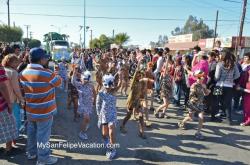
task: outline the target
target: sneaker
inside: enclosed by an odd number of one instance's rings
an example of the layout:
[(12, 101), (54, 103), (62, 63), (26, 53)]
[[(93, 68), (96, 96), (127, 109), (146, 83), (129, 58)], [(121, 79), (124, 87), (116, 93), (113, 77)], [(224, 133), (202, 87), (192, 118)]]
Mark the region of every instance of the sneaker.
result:
[(126, 134), (127, 132), (124, 126), (120, 126), (120, 129), (121, 133)]
[(79, 133), (79, 138), (82, 140), (87, 140), (88, 138), (87, 134), (82, 132)]
[(32, 155), (28, 153), (27, 156), (28, 161), (29, 160), (33, 160), (37, 158), (37, 155), (36, 154)]
[(203, 135), (201, 133), (197, 132), (195, 134), (195, 138), (199, 140), (204, 140), (205, 139)]
[(14, 156), (19, 155), (25, 152), (24, 150), (20, 148), (16, 148), (12, 147), (11, 150), (7, 151), (6, 149), (5, 152), (5, 156)]
[(44, 162), (38, 161), (37, 161), (36, 165), (49, 165), (56, 164), (58, 160), (58, 158), (51, 156), (50, 155), (49, 159)]
[(109, 149), (106, 150), (106, 155), (107, 159), (109, 159), (111, 154), (111, 150)]
[(116, 155), (116, 149), (111, 149), (109, 152), (109, 155), (108, 153), (107, 157), (109, 160), (115, 159), (114, 158)]

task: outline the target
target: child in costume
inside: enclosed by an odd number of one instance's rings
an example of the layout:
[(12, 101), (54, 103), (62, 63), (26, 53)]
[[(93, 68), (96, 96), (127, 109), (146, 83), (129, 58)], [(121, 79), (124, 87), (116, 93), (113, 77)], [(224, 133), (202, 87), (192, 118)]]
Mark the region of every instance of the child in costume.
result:
[(91, 74), (89, 71), (85, 71), (81, 76), (81, 81), (77, 81), (76, 79), (77, 67), (74, 72), (72, 80), (71, 80), (73, 85), (75, 86), (78, 92), (78, 107), (77, 112), (79, 115), (83, 115), (83, 121), (81, 126), (81, 130), (79, 134), (79, 137), (83, 140), (87, 140), (88, 138), (86, 132), (88, 128), (90, 120), (90, 115), (92, 112), (94, 107), (96, 94), (94, 87), (90, 80), (91, 80)]
[(102, 134), (104, 141), (106, 147), (107, 145), (107, 148), (106, 155), (108, 159), (113, 159), (116, 155), (116, 149), (114, 148), (115, 140), (115, 127), (117, 123), (117, 112), (116, 105), (117, 97), (115, 96), (115, 92), (117, 92), (119, 88), (119, 86), (115, 87), (114, 84), (115, 78), (112, 74), (107, 74), (103, 76), (103, 85), (104, 89), (99, 92), (97, 96), (96, 107), (96, 109), (98, 117), (98, 127), (102, 130)]
[(205, 73), (201, 70), (196, 70), (194, 73), (194, 77), (197, 79), (195, 83), (193, 84), (192, 85), (190, 89), (189, 102), (187, 106), (188, 108), (189, 113), (184, 119), (184, 120), (178, 123), (178, 126), (183, 129), (186, 129), (186, 122), (191, 121), (194, 113), (198, 113), (199, 120), (198, 129), (196, 133), (195, 132), (195, 137), (200, 140), (203, 140), (204, 138), (205, 137), (201, 134), (201, 130), (203, 126), (204, 118), (204, 97), (208, 95), (210, 92), (211, 91), (206, 88), (206, 84), (203, 83), (203, 81), (205, 77)]

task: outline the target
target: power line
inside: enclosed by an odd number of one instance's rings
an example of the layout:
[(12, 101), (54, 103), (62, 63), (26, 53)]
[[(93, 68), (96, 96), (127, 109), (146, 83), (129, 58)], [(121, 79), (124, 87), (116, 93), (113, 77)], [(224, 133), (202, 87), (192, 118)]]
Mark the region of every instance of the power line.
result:
[[(154, 18), (136, 17), (114, 17), (96, 16), (86, 16), (86, 18), (93, 19), (100, 19), (117, 20), (137, 20), (154, 21), (186, 21), (186, 19), (170, 18)], [(38, 16), (55, 17), (61, 17), (78, 18), (82, 18), (85, 16), (77, 15), (71, 15), (55, 14), (51, 14), (33, 13), (22, 13), (16, 12), (18, 13), (11, 13), (17, 15), (34, 16)], [(220, 19), (219, 22), (238, 22), (238, 20), (228, 19)], [(210, 19), (203, 19), (201, 20), (211, 22), (215, 21), (216, 20)], [(0, 14), (7, 14), (4, 12), (0, 12)]]

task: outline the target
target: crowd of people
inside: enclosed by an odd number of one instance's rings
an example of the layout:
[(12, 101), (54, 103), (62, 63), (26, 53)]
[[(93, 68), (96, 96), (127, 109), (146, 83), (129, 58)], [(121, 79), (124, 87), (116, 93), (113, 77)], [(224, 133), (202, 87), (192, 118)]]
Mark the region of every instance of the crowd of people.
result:
[[(84, 140), (88, 139), (87, 133), (93, 110), (95, 110), (98, 117), (97, 123), (102, 132), (102, 137), (106, 147), (106, 155), (108, 159), (113, 159), (116, 155), (115, 140), (115, 127), (119, 125), (121, 133), (127, 134), (126, 125), (130, 118), (139, 122), (138, 136), (143, 139), (147, 138), (144, 129), (151, 126), (149, 114), (152, 110), (156, 118), (169, 118), (168, 111), (169, 104), (188, 112), (183, 120), (178, 122), (179, 129), (187, 129), (186, 125), (188, 121), (192, 121), (194, 117), (198, 118), (198, 128), (194, 138), (201, 140), (206, 139), (201, 132), (204, 121), (204, 115), (210, 115), (211, 122), (221, 122), (225, 120), (229, 125), (233, 124), (233, 113), (243, 115), (244, 119), (240, 126), (250, 126), (250, 53), (245, 53), (243, 59), (237, 59), (234, 54), (227, 50), (215, 49), (208, 52), (201, 51), (199, 46), (194, 47), (191, 53), (184, 53), (180, 51), (173, 52), (166, 48), (156, 48), (152, 50), (142, 50), (138, 49), (130, 50), (120, 48), (107, 50), (93, 49), (79, 50), (75, 48), (71, 54), (72, 60), (68, 62), (63, 58), (55, 64), (54, 68), (50, 69), (48, 65), (50, 57), (42, 48), (25, 49), (22, 53), (18, 45), (4, 47), (0, 49), (1, 58), (0, 77), (0, 143), (6, 143), (5, 156), (15, 154), (19, 148), (12, 147), (20, 133), (23, 118), (19, 111), (23, 108), (27, 122), (27, 159), (37, 159), (37, 165), (57, 163), (57, 158), (50, 156), (50, 148), (38, 148), (37, 143), (47, 143), (50, 137), (53, 117), (57, 109), (55, 97), (55, 88), (61, 88), (64, 94), (68, 96), (67, 108), (70, 109), (73, 102), (74, 116), (73, 121), (82, 120), (79, 132), (79, 139)], [(126, 114), (122, 122), (118, 123), (116, 106), (117, 94), (127, 97)], [(159, 103), (158, 107), (154, 106), (155, 101)]]

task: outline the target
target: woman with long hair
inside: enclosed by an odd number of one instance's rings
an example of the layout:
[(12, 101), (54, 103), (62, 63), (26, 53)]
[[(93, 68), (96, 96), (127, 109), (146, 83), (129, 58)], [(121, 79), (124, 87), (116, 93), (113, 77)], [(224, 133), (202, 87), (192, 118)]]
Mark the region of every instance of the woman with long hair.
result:
[(233, 88), (235, 84), (234, 85), (234, 80), (239, 79), (240, 75), (238, 68), (235, 61), (236, 61), (234, 56), (231, 52), (227, 51), (222, 51), (221, 54), (221, 62), (218, 63), (216, 67), (215, 74), (215, 79), (217, 82), (214, 91), (218, 91), (213, 93), (217, 96), (217, 99), (215, 99), (215, 107), (214, 107), (217, 113), (219, 110), (219, 106), (221, 103), (222, 107), (222, 111), (219, 116), (223, 116), (226, 117), (227, 115), (227, 120), (228, 124), (231, 124), (232, 120), (231, 113), (231, 104), (233, 96)]

